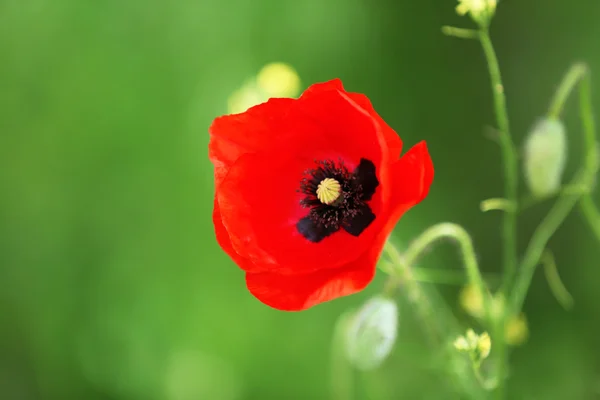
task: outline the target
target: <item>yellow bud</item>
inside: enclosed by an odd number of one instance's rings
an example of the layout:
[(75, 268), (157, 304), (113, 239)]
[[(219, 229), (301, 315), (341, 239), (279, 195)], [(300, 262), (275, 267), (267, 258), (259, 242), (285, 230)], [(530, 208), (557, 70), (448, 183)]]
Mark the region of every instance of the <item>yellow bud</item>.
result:
[(459, 295), (459, 303), (462, 308), (470, 315), (477, 318), (481, 318), (484, 313), (483, 303), (483, 299), (480, 293), (474, 285), (466, 285), (461, 291)]
[(493, 15), (495, 11), (497, 3), (497, 0), (457, 0), (460, 2), (456, 7), (456, 11), (459, 15), (463, 16), (468, 13), (474, 21), (480, 24), (487, 24)]
[(454, 347), (459, 351), (465, 352), (470, 350), (470, 347), (468, 342), (465, 337), (461, 336), (459, 336), (453, 343)]
[(491, 351), (491, 339), (488, 333), (484, 331), (479, 337), (479, 339), (477, 345), (477, 349), (479, 353), (481, 359), (484, 359), (488, 357)]
[(473, 329), (468, 329), (466, 333), (466, 338), (471, 348), (475, 348), (477, 344), (479, 336), (475, 333)]
[(228, 100), (228, 114), (235, 114), (245, 112), (247, 109), (264, 102), (268, 100), (261, 91), (258, 90), (254, 82), (248, 82), (230, 96)]
[(524, 343), (528, 338), (529, 333), (527, 320), (524, 314), (522, 312), (520, 315), (510, 318), (507, 322), (505, 326), (505, 342), (509, 345), (514, 346), (518, 346)]
[(491, 345), (492, 347), (491, 339), (488, 333), (484, 332), (480, 335), (476, 334), (473, 329), (468, 329), (465, 336), (459, 336), (453, 343), (454, 347), (459, 351), (469, 353), (473, 362), (479, 364), (483, 360), (488, 357), (491, 351)]
[(269, 97), (294, 97), (298, 95), (300, 90), (300, 79), (296, 71), (289, 65), (282, 63), (271, 63), (262, 68), (257, 77), (257, 83), (259, 88)]

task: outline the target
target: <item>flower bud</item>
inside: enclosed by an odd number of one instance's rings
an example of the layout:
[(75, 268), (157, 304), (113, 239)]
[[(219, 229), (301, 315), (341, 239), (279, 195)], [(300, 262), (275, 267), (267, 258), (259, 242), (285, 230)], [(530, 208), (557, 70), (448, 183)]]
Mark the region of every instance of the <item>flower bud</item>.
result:
[(348, 325), (346, 333), (346, 354), (350, 363), (360, 370), (370, 370), (378, 367), (387, 357), (390, 353), (396, 340), (398, 320), (398, 311), (396, 303), (389, 299), (384, 297), (375, 297), (366, 302), (351, 319)]
[(232, 94), (228, 100), (228, 112), (231, 114), (244, 112), (249, 108), (265, 102), (271, 98), (276, 97), (295, 97), (300, 93), (301, 85), (299, 76), (295, 70), (289, 65), (282, 63), (271, 63), (264, 66), (255, 77), (249, 80), (241, 87)]
[(488, 24), (490, 19), (492, 18), (495, 12), (497, 4), (497, 0), (458, 0), (459, 3), (456, 7), (456, 12), (462, 16), (468, 13), (475, 22), (481, 25)]
[(481, 359), (484, 359), (488, 357), (491, 351), (491, 339), (488, 333), (484, 331), (479, 337), (479, 339), (477, 343), (477, 351)]
[(565, 130), (564, 126), (560, 120), (545, 118), (537, 122), (533, 129), (529, 134), (525, 143), (524, 166), (524, 170), (526, 182), (532, 194), (537, 197), (543, 197), (551, 194), (560, 189), (562, 176), (566, 163), (567, 147)]
[(470, 315), (476, 318), (482, 318), (484, 314), (483, 299), (480, 292), (476, 286), (470, 284), (462, 288), (459, 297), (459, 303), (462, 308)]
[(524, 343), (528, 339), (529, 333), (527, 320), (524, 314), (522, 313), (517, 316), (508, 319), (505, 326), (505, 341), (508, 345), (513, 346), (518, 346)]
[(466, 335), (458, 337), (453, 343), (454, 347), (460, 352), (468, 353), (473, 361), (478, 365), (490, 355), (492, 343), (488, 333), (484, 332), (480, 335), (475, 333), (474, 329), (467, 329)]
[(296, 71), (291, 66), (284, 63), (271, 63), (262, 68), (262, 69), (257, 76), (257, 83), (259, 88), (269, 97), (294, 97), (298, 95), (300, 91), (300, 79)]

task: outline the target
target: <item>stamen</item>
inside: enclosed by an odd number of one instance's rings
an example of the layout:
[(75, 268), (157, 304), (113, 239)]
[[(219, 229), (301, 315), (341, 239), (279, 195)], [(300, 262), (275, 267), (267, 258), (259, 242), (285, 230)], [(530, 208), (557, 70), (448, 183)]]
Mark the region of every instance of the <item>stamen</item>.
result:
[(300, 183), (299, 192), (305, 195), (300, 201), (300, 205), (305, 208), (310, 208), (309, 213), (298, 221), (296, 225), (299, 233), (312, 243), (317, 243), (341, 229), (354, 236), (358, 236), (375, 220), (375, 215), (367, 203), (371, 200), (379, 183), (377, 179), (375, 166), (370, 160), (361, 159), (359, 164), (351, 173), (340, 159), (339, 163), (329, 160), (316, 161), (318, 167), (306, 171)]
[(332, 205), (335, 201), (339, 199), (341, 192), (341, 187), (340, 183), (336, 180), (332, 178), (324, 178), (318, 185), (316, 192), (317, 197), (320, 202), (327, 205)]

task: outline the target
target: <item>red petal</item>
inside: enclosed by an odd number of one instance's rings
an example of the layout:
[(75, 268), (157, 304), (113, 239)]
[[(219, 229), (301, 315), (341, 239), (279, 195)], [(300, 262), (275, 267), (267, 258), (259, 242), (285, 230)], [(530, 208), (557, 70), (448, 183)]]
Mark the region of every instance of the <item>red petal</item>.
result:
[(349, 97), (372, 116), (378, 123), (387, 144), (389, 150), (390, 160), (395, 160), (400, 156), (402, 148), (402, 141), (398, 135), (380, 116), (374, 109), (368, 97), (362, 94), (356, 93), (347, 93)]
[(217, 241), (221, 247), (232, 259), (240, 268), (246, 271), (260, 271), (260, 269), (255, 268), (251, 261), (239, 255), (233, 248), (229, 235), (222, 222), (222, 219), (218, 202), (215, 196), (213, 212), (213, 222)]
[(233, 163), (243, 154), (256, 152), (267, 146), (276, 139), (277, 135), (282, 133), (280, 127), (287, 117), (290, 107), (295, 103), (295, 99), (287, 99), (275, 98), (251, 108), (243, 113), (223, 116), (215, 119), (209, 129), (210, 134), (209, 157), (215, 166), (215, 186), (218, 186)]
[(287, 311), (298, 311), (309, 308), (317, 304), (332, 300), (336, 298), (352, 294), (362, 290), (371, 282), (375, 273), (375, 264), (355, 262), (351, 265), (336, 269), (323, 270), (308, 274), (300, 275), (282, 275), (274, 273), (246, 274), (246, 283), (249, 290), (256, 298), (265, 304), (276, 309)]
[(300, 207), (300, 200), (305, 196), (297, 192), (305, 170), (313, 168), (315, 159), (343, 159), (351, 170), (359, 163), (361, 157), (371, 159), (377, 166), (378, 178), (382, 184), (369, 204), (376, 216), (381, 212), (386, 194), (387, 165), (383, 160), (387, 155), (387, 150), (382, 143), (373, 119), (340, 92), (330, 91), (312, 99), (310, 104), (304, 104), (298, 117), (291, 120), (290, 126), (299, 131), (277, 148), (270, 148), (261, 153), (244, 155), (233, 165), (217, 192), (223, 223), (229, 234), (235, 251), (255, 264), (265, 266), (271, 270), (276, 269), (283, 274), (313, 271), (325, 268), (335, 268), (359, 256), (370, 244), (383, 221), (379, 217), (358, 238), (340, 230), (319, 243), (311, 243), (298, 232), (295, 225), (300, 219), (308, 214), (308, 209)]
[(434, 177), (434, 167), (425, 141), (422, 141), (414, 146), (397, 161), (393, 165), (391, 170), (392, 182), (392, 204), (408, 204), (415, 205), (422, 201), (429, 193), (429, 189)]
[(233, 163), (243, 154), (256, 152), (279, 141), (286, 140), (289, 130), (286, 126), (290, 119), (288, 113), (292, 107), (312, 107), (311, 101), (322, 97), (324, 92), (340, 92), (355, 103), (356, 108), (360, 108), (373, 117), (380, 126), (381, 134), (390, 151), (390, 159), (395, 159), (399, 156), (402, 146), (402, 142), (398, 136), (374, 110), (368, 98), (362, 94), (346, 92), (340, 79), (334, 79), (329, 81), (312, 85), (306, 90), (298, 100), (286, 98), (272, 98), (266, 102), (250, 108), (244, 113), (228, 115), (216, 118), (209, 129), (211, 137), (209, 145), (209, 156), (215, 167), (215, 184), (218, 186)]

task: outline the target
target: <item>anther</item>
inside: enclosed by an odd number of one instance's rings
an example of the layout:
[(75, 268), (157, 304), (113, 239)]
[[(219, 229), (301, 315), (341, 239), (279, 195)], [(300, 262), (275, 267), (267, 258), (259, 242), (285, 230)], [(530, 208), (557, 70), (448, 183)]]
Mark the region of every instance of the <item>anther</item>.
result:
[(333, 204), (339, 198), (341, 194), (341, 187), (340, 183), (336, 180), (332, 178), (324, 178), (318, 185), (316, 192), (317, 197), (320, 202), (324, 204), (329, 205)]

